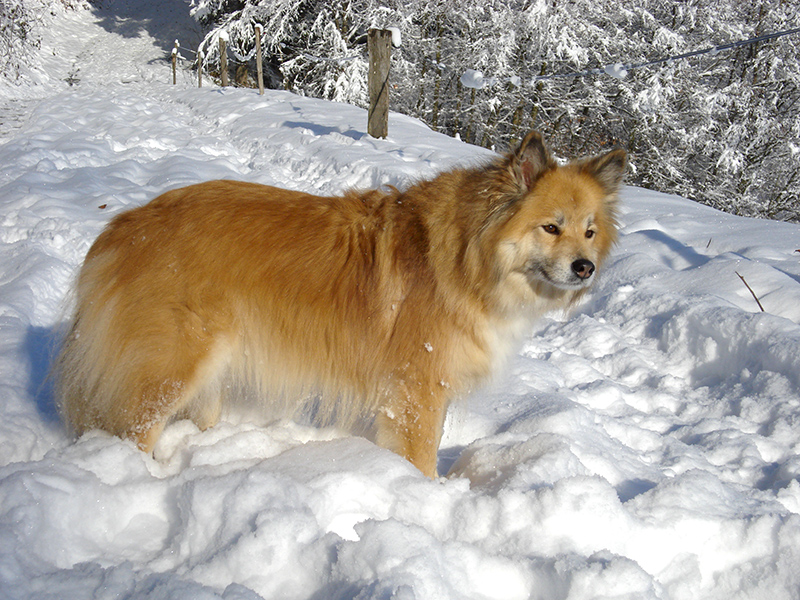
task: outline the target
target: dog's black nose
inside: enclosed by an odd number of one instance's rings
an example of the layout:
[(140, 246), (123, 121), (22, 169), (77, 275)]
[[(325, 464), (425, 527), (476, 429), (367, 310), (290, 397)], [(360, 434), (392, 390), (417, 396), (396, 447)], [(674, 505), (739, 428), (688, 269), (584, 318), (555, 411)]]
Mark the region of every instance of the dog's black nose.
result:
[(595, 269), (595, 265), (590, 261), (586, 259), (578, 259), (572, 263), (571, 267), (576, 276), (581, 279), (587, 279), (592, 276)]

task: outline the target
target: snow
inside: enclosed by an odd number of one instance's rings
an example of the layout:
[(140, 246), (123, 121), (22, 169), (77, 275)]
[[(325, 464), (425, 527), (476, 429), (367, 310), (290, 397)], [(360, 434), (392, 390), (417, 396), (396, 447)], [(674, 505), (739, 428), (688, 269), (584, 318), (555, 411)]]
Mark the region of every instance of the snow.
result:
[(486, 86), (486, 81), (482, 72), (474, 69), (468, 69), (461, 75), (460, 82), (464, 87), (478, 90)]
[(398, 48), (402, 46), (402, 34), (400, 28), (396, 27), (387, 27), (387, 30), (391, 32), (392, 46)]
[(609, 75), (617, 79), (623, 79), (627, 77), (628, 71), (627, 67), (621, 63), (614, 63), (616, 64), (611, 64), (604, 67), (604, 72)]
[[(189, 8), (178, 0), (143, 0), (72, 12), (58, 11), (44, 30), (42, 61), (30, 67), (27, 84), (0, 86), (0, 494), (0, 598), (337, 599), (788, 599), (797, 598), (800, 580), (800, 229), (797, 225), (729, 216), (683, 199), (629, 187), (623, 193), (620, 242), (586, 301), (569, 315), (553, 314), (537, 323), (505, 371), (450, 411), (440, 454), (441, 479), (430, 482), (400, 457), (341, 431), (301, 423), (232, 419), (202, 433), (186, 421), (168, 427), (152, 458), (125, 442), (96, 431), (72, 441), (59, 423), (47, 377), (52, 338), (68, 314), (70, 282), (94, 238), (111, 217), (168, 189), (222, 176), (324, 193), (385, 184), (401, 186), (455, 165), (480, 163), (489, 152), (437, 134), (413, 119), (392, 113), (386, 141), (366, 136), (364, 110), (278, 92), (194, 87), (195, 75), (186, 71), (173, 87), (167, 55), (177, 32), (174, 15)], [(752, 287), (766, 311), (762, 313), (737, 273)]]

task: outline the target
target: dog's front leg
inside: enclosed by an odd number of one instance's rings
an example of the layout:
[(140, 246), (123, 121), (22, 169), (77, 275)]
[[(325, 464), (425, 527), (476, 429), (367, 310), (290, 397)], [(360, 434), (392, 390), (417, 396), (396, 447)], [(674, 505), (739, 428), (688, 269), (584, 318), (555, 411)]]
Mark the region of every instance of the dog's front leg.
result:
[(400, 387), (389, 401), (381, 408), (376, 420), (377, 432), (376, 441), (380, 446), (389, 449), (406, 458), (428, 477), (433, 478), (437, 477), (437, 455), (448, 401), (446, 390), (441, 386), (431, 388), (422, 384), (405, 384)]

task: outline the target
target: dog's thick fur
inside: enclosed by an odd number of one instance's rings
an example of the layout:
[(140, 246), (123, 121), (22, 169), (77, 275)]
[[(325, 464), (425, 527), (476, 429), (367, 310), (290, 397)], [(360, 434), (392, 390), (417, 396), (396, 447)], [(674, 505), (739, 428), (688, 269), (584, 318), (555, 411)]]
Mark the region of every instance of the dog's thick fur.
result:
[(516, 151), (484, 167), (447, 172), (409, 188), (321, 197), (251, 183), (214, 181), (167, 192), (146, 205), (115, 217), (90, 249), (78, 278), (76, 311), (57, 363), (58, 393), (65, 418), (77, 434), (96, 427), (133, 440), (149, 452), (170, 419), (191, 418), (201, 429), (214, 425), (229, 402), (245, 390), (273, 405), (294, 408), (313, 399), (316, 410), (339, 421), (372, 415), (378, 443), (401, 454), (429, 476), (436, 475), (436, 455), (448, 402), (484, 380), (509, 351), (530, 320), (550, 309), (566, 307), (583, 293), (616, 239), (615, 207), (626, 158), (622, 150), (558, 167), (537, 133), (531, 132)]

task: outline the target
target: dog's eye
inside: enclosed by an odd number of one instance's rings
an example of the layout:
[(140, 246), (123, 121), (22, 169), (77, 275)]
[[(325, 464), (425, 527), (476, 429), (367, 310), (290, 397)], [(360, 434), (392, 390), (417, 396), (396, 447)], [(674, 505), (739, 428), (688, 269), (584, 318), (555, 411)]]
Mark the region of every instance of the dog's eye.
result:
[(590, 239), (595, 236), (595, 231), (590, 229), (586, 231), (585, 236), (586, 238)]
[(559, 227), (553, 224), (548, 224), (543, 226), (543, 229), (548, 233), (553, 235), (557, 235), (561, 232), (560, 231)]

